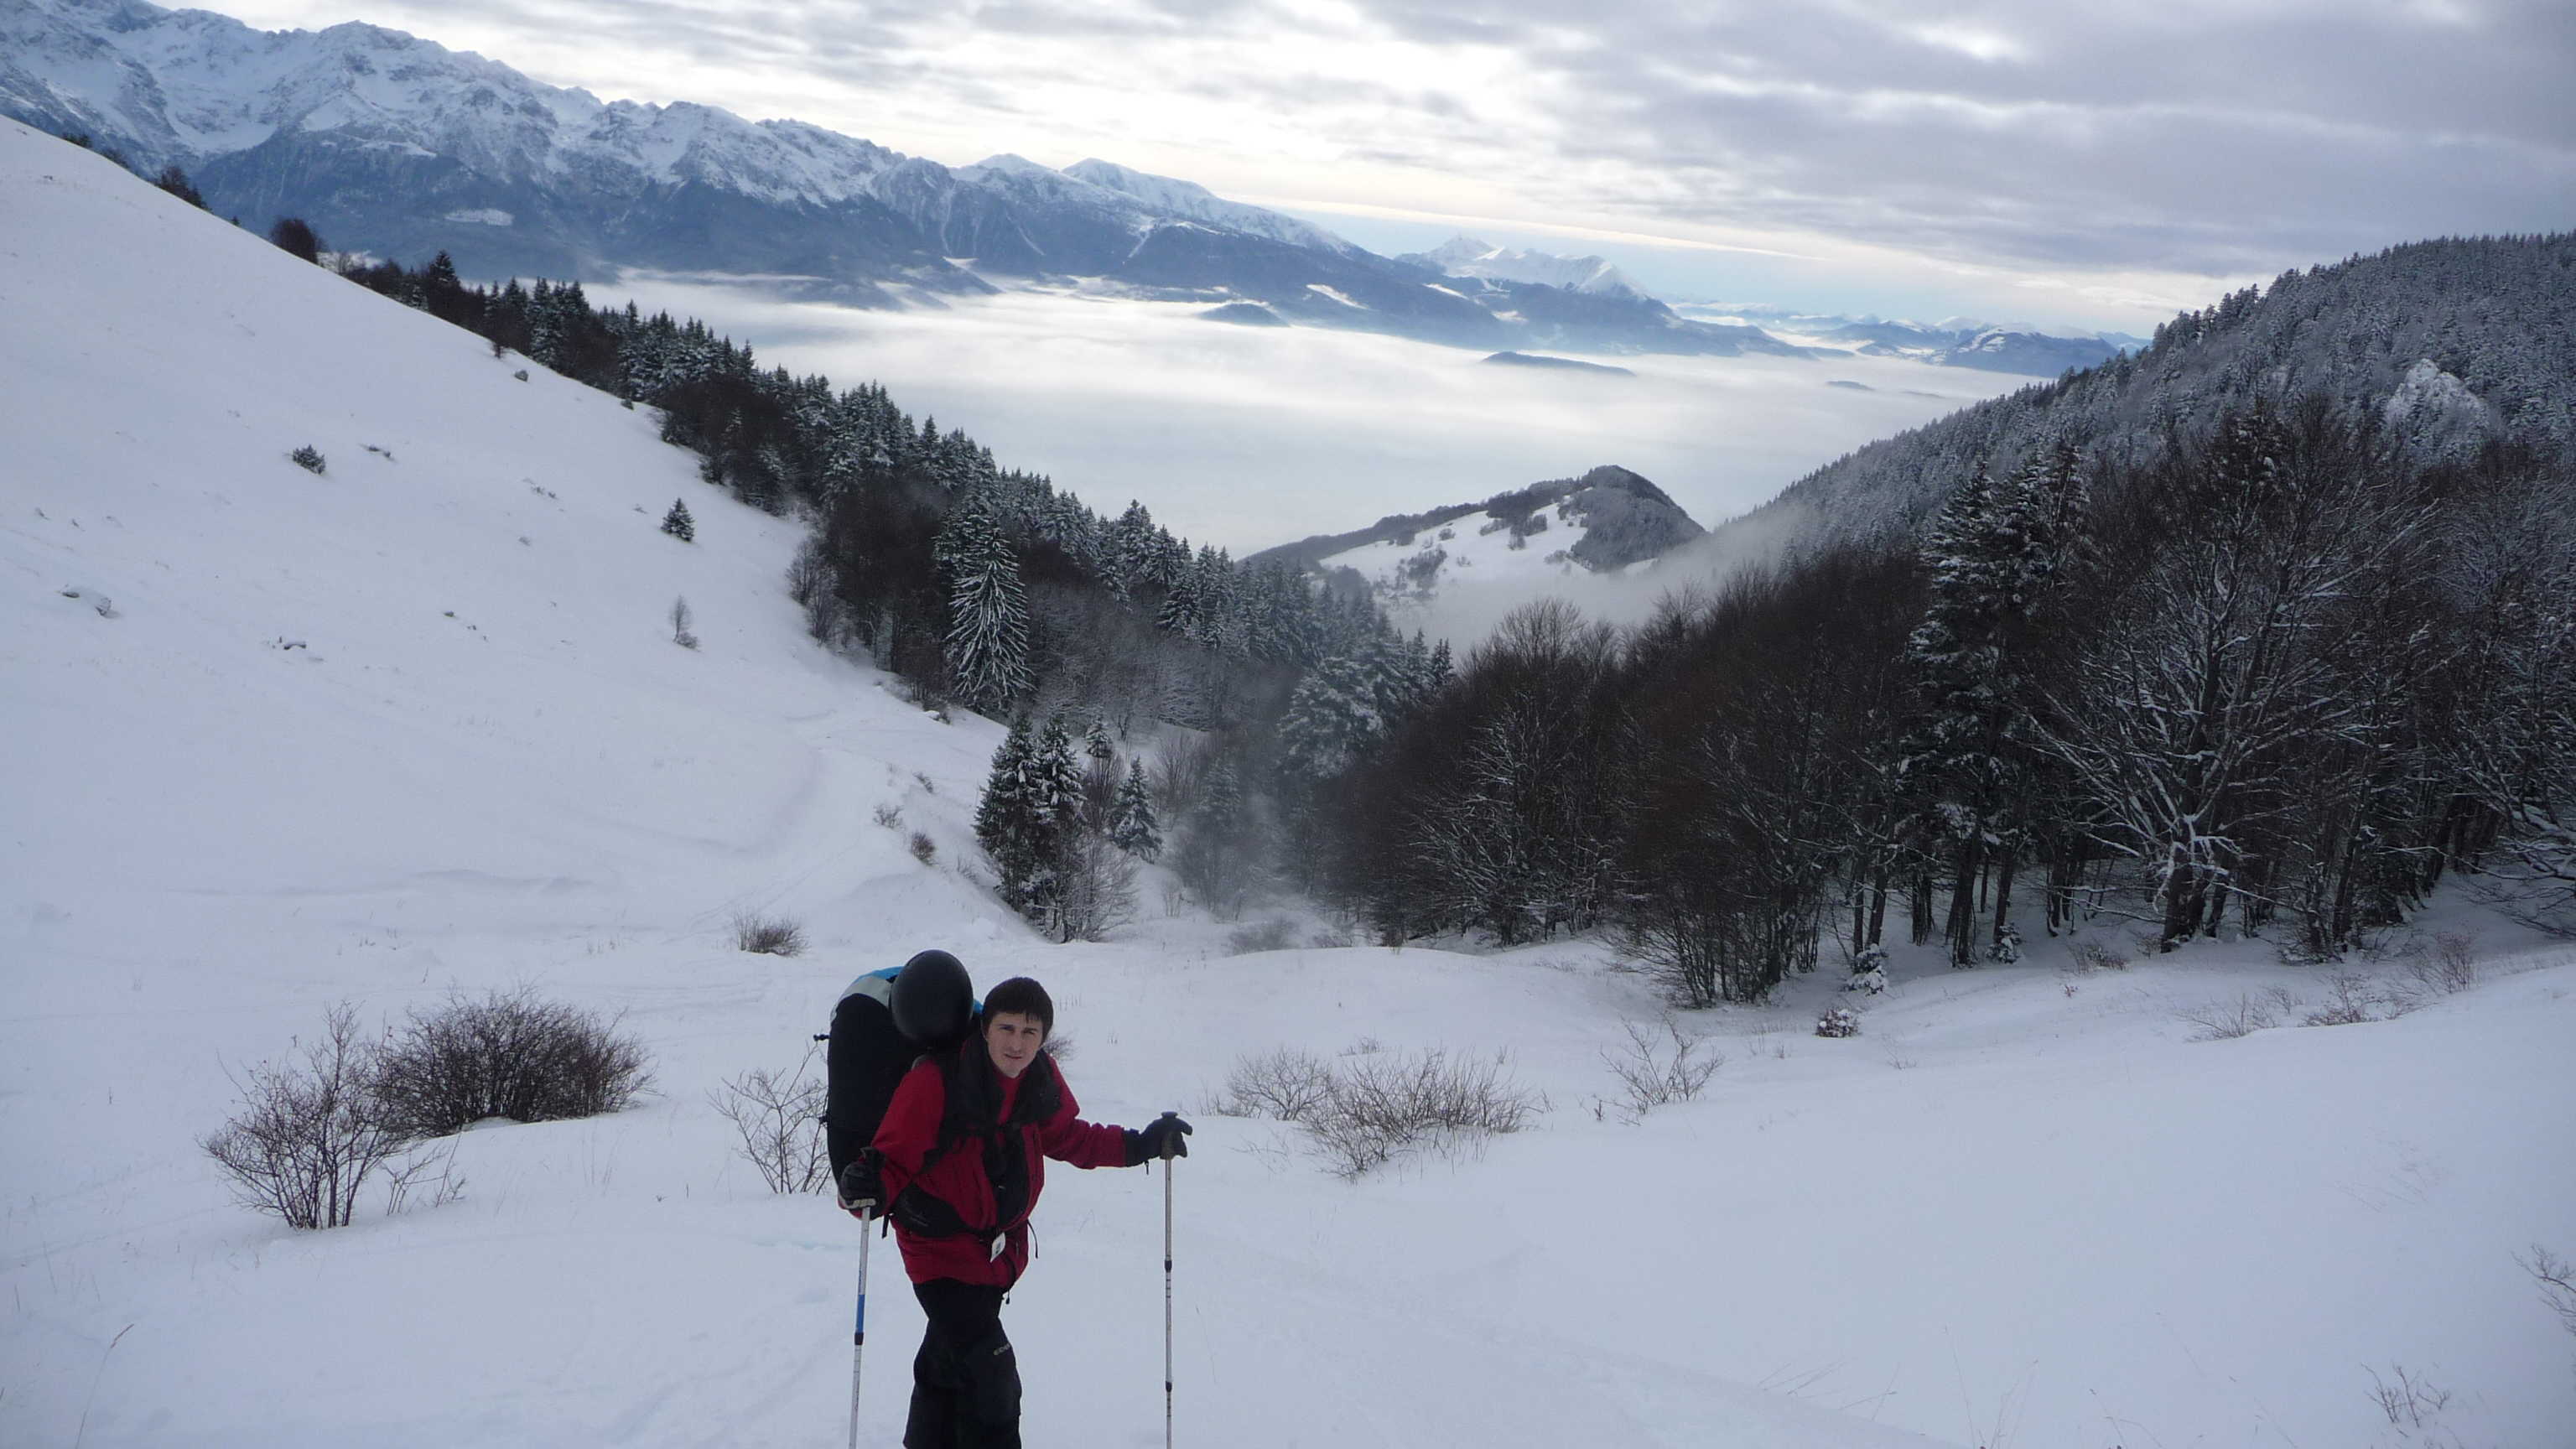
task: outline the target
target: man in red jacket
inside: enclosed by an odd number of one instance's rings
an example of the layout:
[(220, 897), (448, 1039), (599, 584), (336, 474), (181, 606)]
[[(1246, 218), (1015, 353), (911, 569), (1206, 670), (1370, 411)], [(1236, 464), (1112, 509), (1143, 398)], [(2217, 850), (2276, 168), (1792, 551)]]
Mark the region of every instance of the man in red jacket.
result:
[(1041, 1193), (1048, 1157), (1083, 1168), (1130, 1166), (1186, 1154), (1189, 1125), (1169, 1113), (1142, 1131), (1080, 1121), (1075, 1100), (1044, 1045), (1054, 1023), (1052, 1001), (1037, 981), (1023, 977), (1002, 982), (987, 994), (976, 1029), (957, 1047), (922, 1059), (901, 1080), (874, 1140), (889, 1217), (928, 1325), (914, 1364), (915, 1383), (903, 1442), (907, 1449), (1019, 1449), (1020, 1384), (1014, 1353), (998, 1317), (1004, 1295), (1024, 1271), (1029, 1257), (1029, 1218)]

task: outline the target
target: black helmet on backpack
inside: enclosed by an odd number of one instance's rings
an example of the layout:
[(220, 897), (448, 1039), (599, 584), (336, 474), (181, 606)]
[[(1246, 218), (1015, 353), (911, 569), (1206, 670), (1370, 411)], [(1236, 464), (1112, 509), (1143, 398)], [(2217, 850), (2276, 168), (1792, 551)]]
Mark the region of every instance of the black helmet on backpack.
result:
[(911, 1043), (928, 1050), (944, 1047), (966, 1036), (974, 1009), (971, 982), (964, 966), (950, 953), (935, 949), (920, 952), (906, 962), (892, 984), (890, 1006), (895, 1028)]

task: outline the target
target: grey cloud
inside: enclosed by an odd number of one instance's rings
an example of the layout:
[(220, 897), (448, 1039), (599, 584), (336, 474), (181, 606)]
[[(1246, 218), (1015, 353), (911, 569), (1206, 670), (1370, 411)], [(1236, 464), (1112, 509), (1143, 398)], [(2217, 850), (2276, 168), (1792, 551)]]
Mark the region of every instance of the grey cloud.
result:
[[(2576, 221), (2576, 115), (2565, 90), (2576, 61), (2576, 8), (2558, 0), (2471, 2), (2464, 25), (2416, 19), (2402, 6), (2299, 0), (2125, 10), (2033, 0), (1927, 6), (1908, 0), (1602, 5), (1596, 0), (1358, 0), (1357, 18), (1318, 19), (1279, 0), (1152, 0), (1107, 11), (1081, 0), (815, 0), (733, 12), (654, 0), (464, 0), (463, 11), (545, 33), (596, 35), (639, 67), (647, 54), (788, 78), (795, 94), (834, 88), (957, 134), (993, 133), (994, 149), (1044, 150), (1048, 121), (1025, 98), (1038, 86), (1091, 85), (1146, 112), (1157, 95), (1231, 104), (1319, 139), (1345, 162), (1486, 182), (1552, 214), (1607, 219), (1648, 233), (1694, 224), (1822, 233), (1970, 262), (2243, 274), (2441, 232), (2556, 229)], [(1364, 61), (1371, 32), (1432, 50), (1508, 50), (1529, 79), (1470, 95), (1429, 64), (1407, 84), (1329, 60), (1274, 39), (1320, 40)], [(1948, 38), (2000, 36), (1999, 58), (1979, 59)]]
[[(2109, 35), (2059, 11), (2032, 11), (1991, 27), (2026, 47), (2030, 63), (1986, 62), (1930, 45), (1855, 11), (1811, 13), (1767, 36), (1739, 23), (1674, 23), (1650, 11), (1618, 10), (1591, 26), (1594, 46), (1532, 53), (1563, 84), (1535, 92), (1570, 96), (1550, 118), (1576, 180), (1553, 183), (1554, 199), (1635, 216), (1815, 230), (1977, 259), (2235, 273), (2446, 231), (2564, 227), (2576, 185), (2560, 78), (2571, 22), (2555, 7), (2499, 15), (2483, 31), (2418, 33), (2379, 21), (2258, 14), (2220, 34)], [(1562, 7), (1540, 1), (1522, 14), (1563, 22)], [(1408, 27), (1415, 12), (1389, 5), (1390, 24)]]

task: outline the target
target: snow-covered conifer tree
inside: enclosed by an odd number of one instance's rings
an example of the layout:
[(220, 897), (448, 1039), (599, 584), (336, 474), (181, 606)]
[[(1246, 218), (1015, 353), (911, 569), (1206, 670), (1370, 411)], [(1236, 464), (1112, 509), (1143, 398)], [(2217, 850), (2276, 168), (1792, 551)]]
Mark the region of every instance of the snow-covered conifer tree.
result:
[(1122, 850), (1148, 862), (1156, 859), (1162, 847), (1161, 834), (1141, 762), (1131, 758), (1128, 773), (1118, 792), (1111, 814), (1110, 837)]
[(1024, 910), (1044, 856), (1046, 834), (1032, 789), (1031, 768), (1036, 749), (1030, 718), (1022, 714), (997, 752), (977, 809), (975, 828), (977, 841), (996, 870), (998, 888), (1005, 902), (1015, 910)]
[(1279, 727), (1284, 772), (1304, 783), (1320, 782), (1340, 772), (1379, 738), (1385, 724), (1371, 672), (1351, 659), (1337, 655), (1318, 660), (1295, 687)]
[(1017, 557), (1003, 531), (990, 492), (978, 492), (950, 518), (935, 544), (935, 555), (948, 578), (949, 625), (945, 643), (946, 661), (960, 698), (974, 708), (988, 712), (1005, 706), (1031, 689), (1028, 661), (1029, 617)]
[(666, 514), (660, 525), (661, 531), (685, 542), (694, 542), (694, 522), (682, 499), (675, 499), (673, 506)]
[(1924, 546), (1932, 575), (1930, 604), (1907, 646), (1925, 711), (1906, 750), (1903, 774), (1914, 801), (1916, 840), (1949, 866), (1953, 892), (1947, 934), (1951, 964), (1966, 967), (1977, 960), (1975, 909), (1978, 883), (1990, 863), (2004, 870), (1995, 919), (2002, 930), (2021, 823), (2015, 801), (2026, 772), (2029, 732), (2022, 665), (2017, 656), (2022, 628), (2055, 566), (2054, 500), (2042, 496), (2048, 466), (2042, 460), (1999, 489), (1981, 464), (1945, 507)]

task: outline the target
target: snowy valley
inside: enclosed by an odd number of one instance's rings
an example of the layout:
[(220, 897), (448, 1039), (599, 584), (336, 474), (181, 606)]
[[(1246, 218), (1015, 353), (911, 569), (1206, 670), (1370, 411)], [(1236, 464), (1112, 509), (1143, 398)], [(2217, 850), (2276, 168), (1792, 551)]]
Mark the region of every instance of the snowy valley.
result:
[[(1659, 989), (1592, 939), (1497, 951), (1356, 945), (1346, 925), (1282, 904), (1284, 947), (1247, 952), (1148, 869), (1141, 917), (1104, 943), (1051, 945), (995, 899), (975, 868), (974, 806), (1004, 726), (915, 708), (896, 679), (816, 646), (783, 582), (801, 530), (709, 487), (651, 416), (304, 263), (80, 150), (0, 120), (0, 739), (0, 1444), (34, 1446), (839, 1444), (859, 1228), (822, 1197), (766, 1191), (709, 1098), (745, 1070), (794, 1068), (849, 977), (942, 945), (985, 982), (1028, 972), (1052, 986), (1086, 1116), (1131, 1125), (1175, 1107), (1199, 1127), (1177, 1176), (1177, 1442), (1186, 1445), (1897, 1449), (1901, 1446), (2566, 1446), (2576, 1412), (2576, 1349), (2517, 1256), (2576, 1251), (2576, 953), (2451, 894), (2371, 962), (2297, 969), (2253, 941), (2151, 956), (2113, 914), (1977, 971), (1949, 971), (1937, 946), (1894, 946), (1884, 996), (1842, 996), (1833, 967), (1788, 981), (1770, 1005), (1667, 1015)], [(583, 1121), (478, 1125), (453, 1143), (462, 1195), (303, 1234), (237, 1207), (197, 1141), (224, 1121), (248, 1063), (283, 1057), (343, 1000), (372, 1028), (461, 993), (520, 987), (615, 1017), (648, 1048), (655, 1089), (632, 1109)], [(1064, 1171), (1039, 1212), (1040, 1259), (1012, 1300), (1034, 1444), (1145, 1447), (1161, 1438), (1161, 1178)], [(1283, 1047), (1329, 1059), (1435, 1050), (1493, 1062), (1542, 1104), (1525, 1129), (1342, 1180), (1292, 1126), (1210, 1111), (1239, 1062)], [(868, 1442), (895, 1441), (918, 1314), (880, 1246), (863, 1420)], [(1669, 1029), (1724, 1060), (1698, 1097), (1637, 1113), (1613, 1066)], [(2412, 971), (2445, 932), (2474, 937), (2474, 986), (2446, 993)], [(792, 918), (811, 943), (793, 959), (736, 950), (737, 916)], [(2391, 1019), (2303, 1028), (2344, 991)], [(697, 516), (693, 543), (657, 527), (676, 498)], [(1857, 1036), (1814, 1033), (1832, 1009), (1857, 1012)]]

